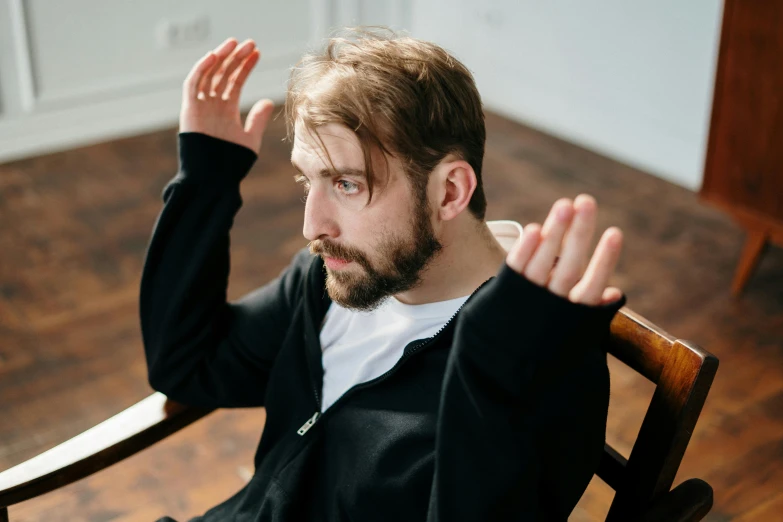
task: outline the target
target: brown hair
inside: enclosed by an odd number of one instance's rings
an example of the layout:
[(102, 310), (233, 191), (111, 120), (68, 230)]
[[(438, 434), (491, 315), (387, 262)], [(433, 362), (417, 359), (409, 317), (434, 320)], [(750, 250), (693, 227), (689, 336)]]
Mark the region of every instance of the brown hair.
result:
[[(370, 154), (374, 148), (400, 159), (417, 195), (421, 197), (425, 194), (429, 175), (437, 164), (449, 153), (456, 155), (470, 164), (477, 176), (477, 185), (468, 207), (477, 220), (484, 220), (486, 202), (481, 175), (486, 135), (481, 100), (472, 75), (464, 65), (439, 46), (409, 37), (400, 36), (387, 28), (352, 28), (343, 35), (331, 38), (323, 53), (306, 54), (292, 70), (285, 104), (285, 113), (289, 141), (292, 137), (297, 119), (312, 133), (320, 126), (332, 123), (344, 125), (356, 133), (364, 155), (370, 201), (375, 177)], [(333, 168), (328, 152), (321, 141), (321, 146)]]

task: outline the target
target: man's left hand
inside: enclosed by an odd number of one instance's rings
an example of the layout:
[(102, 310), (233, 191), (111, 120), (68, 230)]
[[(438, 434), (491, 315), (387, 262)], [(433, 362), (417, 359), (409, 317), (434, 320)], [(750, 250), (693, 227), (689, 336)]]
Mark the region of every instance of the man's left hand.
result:
[(505, 261), (509, 266), (535, 284), (545, 287), (555, 294), (568, 299), (573, 302), (588, 305), (598, 305), (611, 303), (620, 299), (622, 293), (618, 288), (607, 286), (619, 258), (623, 239), (621, 229), (612, 226), (603, 233), (591, 258), (590, 249), (596, 226), (597, 205), (593, 197), (583, 194), (572, 200), (563, 198), (555, 203), (543, 226), (533, 223), (526, 225), (522, 236), (509, 252)]

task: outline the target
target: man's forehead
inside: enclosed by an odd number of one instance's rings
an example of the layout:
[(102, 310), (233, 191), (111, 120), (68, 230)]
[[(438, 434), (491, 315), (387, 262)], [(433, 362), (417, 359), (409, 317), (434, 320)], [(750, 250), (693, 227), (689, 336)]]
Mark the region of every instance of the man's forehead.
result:
[(361, 167), (364, 162), (363, 152), (357, 136), (349, 128), (335, 124), (330, 124), (319, 127), (313, 132), (302, 124), (296, 123), (294, 136), (292, 154), (292, 161), (298, 162), (303, 161), (312, 161), (320, 159), (321, 164), (326, 161), (323, 149), (325, 147), (334, 163), (345, 163), (352, 167), (357, 168)]
[[(295, 129), (291, 161), (298, 170), (304, 174), (328, 170), (330, 157), (335, 169), (340, 172), (362, 173), (366, 174), (364, 153), (358, 137), (353, 131), (344, 125), (334, 124), (323, 125), (312, 131), (298, 120)], [(398, 161), (394, 158), (386, 155), (378, 149), (373, 149), (371, 152), (375, 182), (385, 185), (398, 179), (405, 179)], [(325, 155), (323, 147), (328, 151), (329, 157)], [(319, 137), (323, 141), (323, 145), (319, 142)]]

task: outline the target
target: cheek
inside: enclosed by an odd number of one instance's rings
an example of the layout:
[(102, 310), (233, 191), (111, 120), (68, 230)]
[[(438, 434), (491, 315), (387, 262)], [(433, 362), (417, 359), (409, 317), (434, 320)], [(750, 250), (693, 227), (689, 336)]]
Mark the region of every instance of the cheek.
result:
[(373, 235), (374, 243), (380, 246), (380, 244), (388, 245), (393, 244), (399, 247), (400, 245), (407, 244), (413, 239), (414, 232), (412, 215), (409, 210), (398, 209), (395, 213), (378, 222)]
[(379, 253), (384, 250), (384, 246), (390, 238), (397, 238), (397, 232), (389, 229), (389, 221), (394, 218), (371, 216), (364, 213), (348, 215), (340, 222), (341, 235), (345, 244), (359, 251), (367, 258), (371, 260), (376, 264)]
[(409, 242), (412, 238), (416, 224), (416, 210), (409, 193), (401, 190), (384, 194), (382, 200), (373, 199), (373, 204), (357, 212), (338, 211), (341, 234), (347, 244), (360, 250), (369, 256), (377, 256), (379, 250), (391, 243)]

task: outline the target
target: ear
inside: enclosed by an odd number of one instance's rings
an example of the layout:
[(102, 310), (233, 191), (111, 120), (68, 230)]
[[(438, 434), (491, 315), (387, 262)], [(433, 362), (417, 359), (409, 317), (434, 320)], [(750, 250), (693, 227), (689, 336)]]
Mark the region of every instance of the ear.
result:
[(475, 172), (468, 162), (448, 155), (432, 172), (429, 185), (432, 196), (431, 203), (437, 219), (447, 221), (455, 218), (467, 207), (475, 190), (477, 183)]

